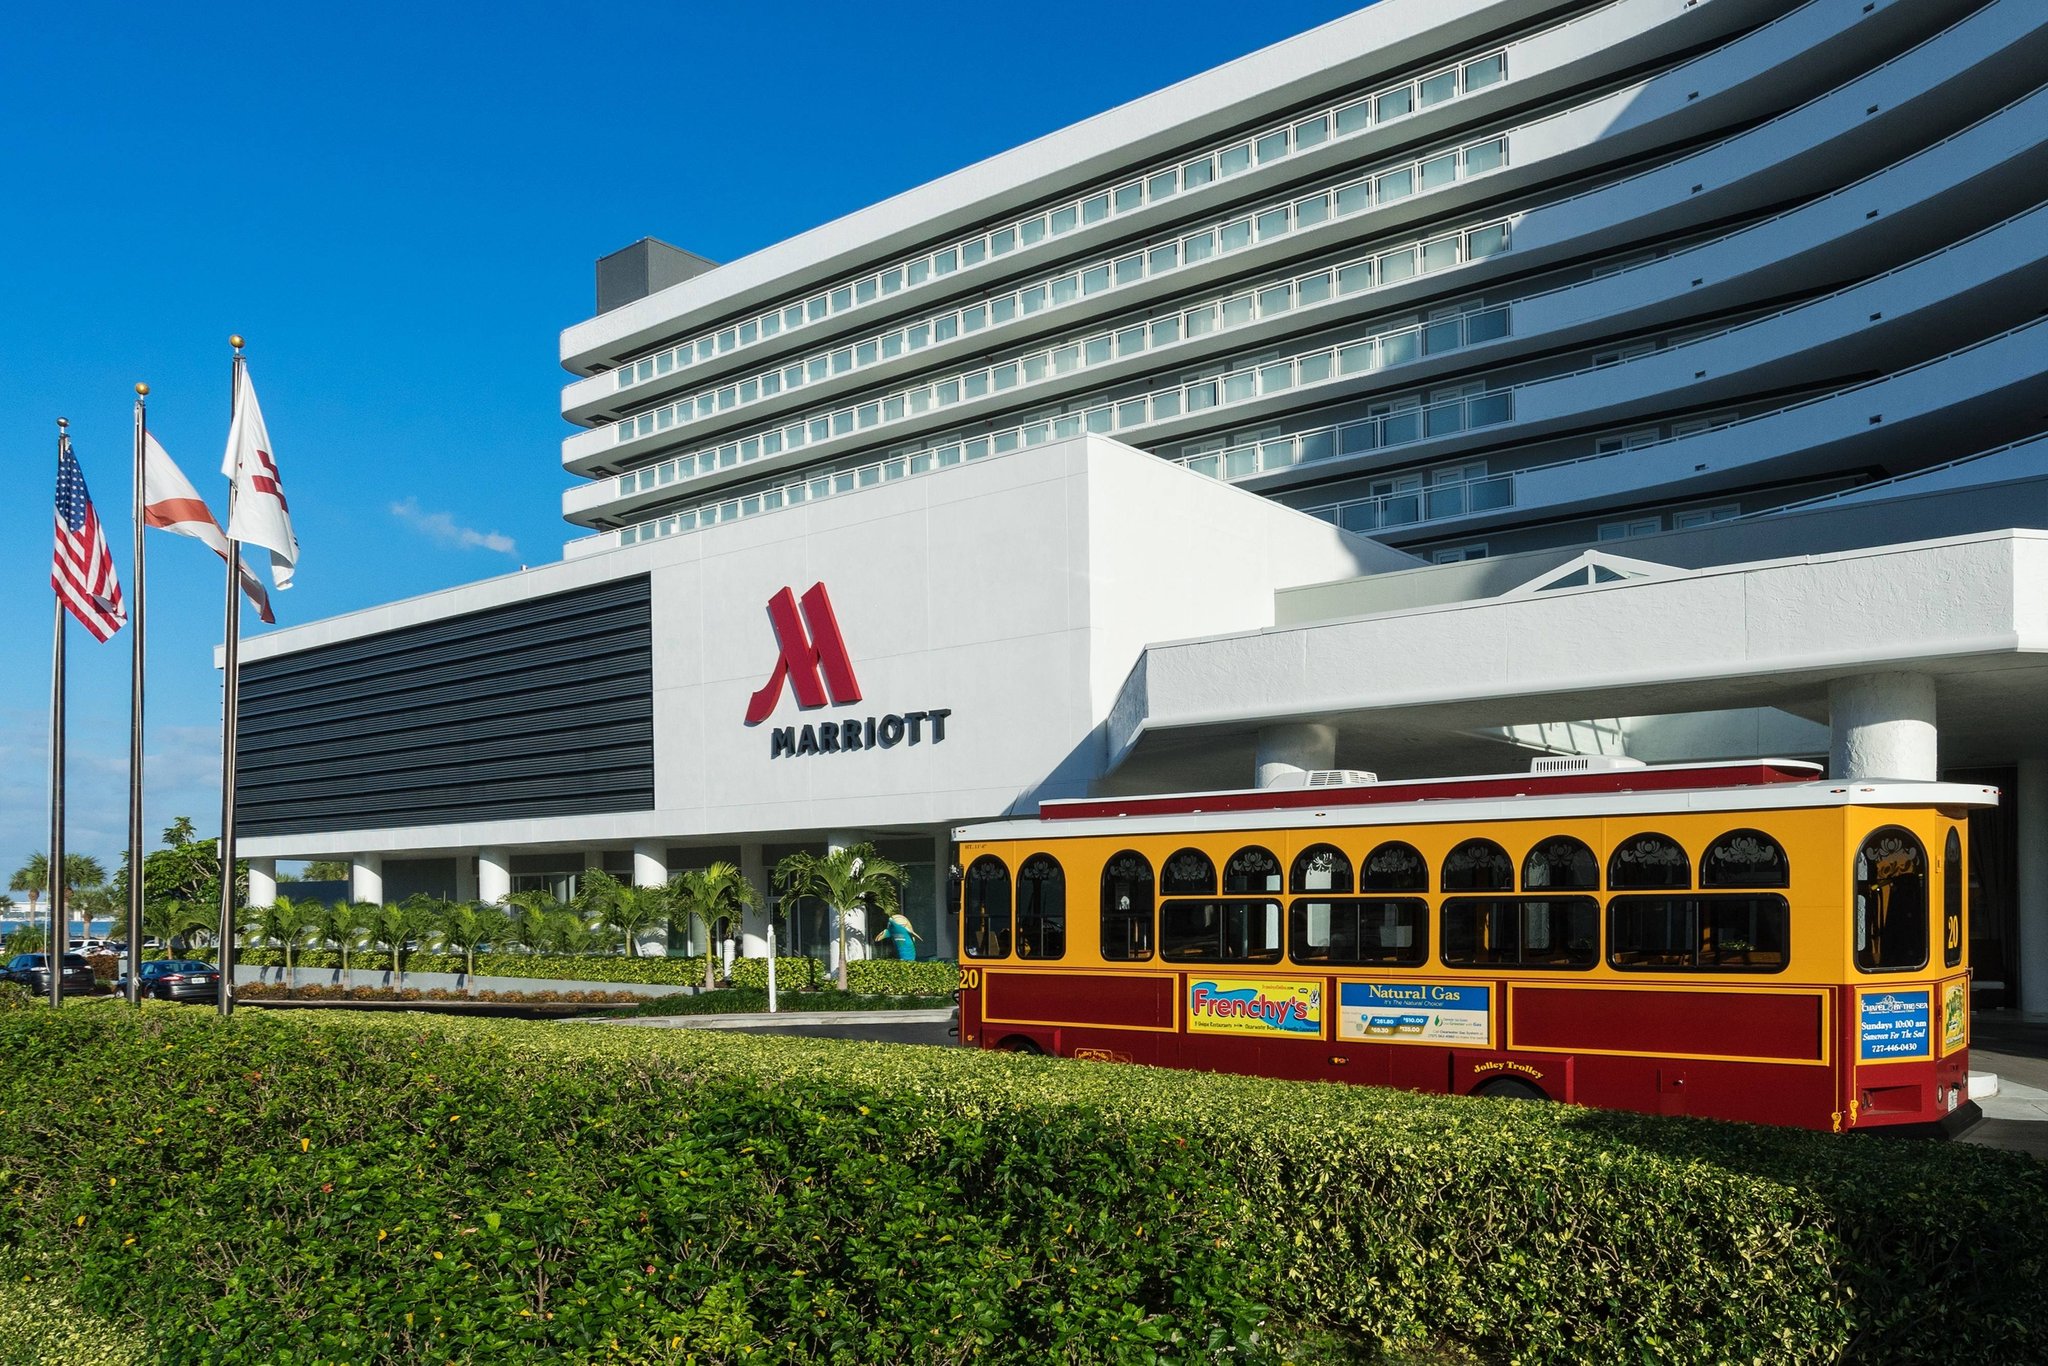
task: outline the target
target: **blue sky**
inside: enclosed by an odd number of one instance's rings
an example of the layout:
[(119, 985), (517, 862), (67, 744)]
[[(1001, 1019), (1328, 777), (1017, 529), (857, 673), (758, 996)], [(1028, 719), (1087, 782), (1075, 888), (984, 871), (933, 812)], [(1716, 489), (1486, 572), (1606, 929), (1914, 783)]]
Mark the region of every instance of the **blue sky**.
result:
[[(128, 569), (132, 384), (149, 382), (151, 430), (219, 509), (232, 333), (242, 332), (303, 548), (297, 587), (275, 596), (281, 625), (300, 623), (557, 559), (569, 529), (560, 519), (559, 330), (591, 314), (594, 258), (649, 234), (725, 261), (1345, 13), (1356, 3), (1180, 4), (1168, 10), (1055, 0), (1013, 10), (952, 4), (318, 6), (170, 3), (109, 5), (87, 1), (17, 11), (0, 60), (0, 439), (16, 533), (0, 542), (8, 662), (0, 710), (0, 873), (46, 845), (50, 515), (57, 416), (64, 415), (125, 578)], [(195, 542), (151, 532), (149, 548), (148, 834), (189, 813), (207, 834), (218, 830), (220, 563)], [(69, 846), (116, 865), (125, 839), (128, 633), (102, 646), (71, 629)]]

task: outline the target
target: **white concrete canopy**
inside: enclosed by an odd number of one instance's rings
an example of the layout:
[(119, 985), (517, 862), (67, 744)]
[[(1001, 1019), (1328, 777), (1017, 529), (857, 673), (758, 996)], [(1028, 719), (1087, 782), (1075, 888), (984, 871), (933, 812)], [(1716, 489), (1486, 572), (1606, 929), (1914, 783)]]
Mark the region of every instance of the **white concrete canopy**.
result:
[(1488, 729), (1553, 721), (1769, 707), (1826, 723), (1833, 684), (1892, 673), (1924, 676), (1937, 697), (1943, 765), (2008, 762), (2014, 753), (2048, 754), (2048, 559), (2048, 531), (2011, 530), (1832, 554), (1750, 563), (1496, 597), (1151, 646), (1111, 714), (1109, 741), (1118, 791), (1246, 785), (1259, 731), (1295, 720), (1322, 720), (1337, 727), (1336, 763), (1399, 777), (1424, 762), (1432, 772), (1502, 768), (1516, 762)]

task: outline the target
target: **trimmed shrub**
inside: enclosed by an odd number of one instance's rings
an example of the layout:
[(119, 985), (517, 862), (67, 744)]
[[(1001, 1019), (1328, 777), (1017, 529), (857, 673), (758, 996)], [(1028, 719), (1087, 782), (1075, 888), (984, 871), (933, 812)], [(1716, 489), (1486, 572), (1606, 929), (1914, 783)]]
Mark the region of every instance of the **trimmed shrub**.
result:
[(848, 962), (848, 990), (858, 993), (901, 996), (911, 995), (932, 996), (949, 995), (959, 987), (958, 963), (942, 960), (902, 961), (898, 960), (874, 959)]
[[(475, 959), (476, 975), (668, 985), (698, 985), (704, 980), (702, 958), (627, 957), (620, 955), (560, 955), (501, 953), (481, 953)], [(404, 955), (405, 972), (464, 973), (466, 961), (459, 955), (418, 952)], [(333, 971), (342, 967), (338, 951), (306, 950), (295, 955), (295, 964), (302, 972)], [(246, 967), (283, 967), (283, 952), (273, 949), (244, 949), (237, 952), (237, 964)], [(372, 950), (352, 951), (349, 965), (352, 970), (383, 972), (389, 969), (389, 955)], [(196, 956), (212, 959), (216, 956), (210, 951)]]
[[(778, 992), (809, 990), (821, 985), (827, 978), (818, 960), (802, 957), (777, 957), (776, 966)], [(739, 958), (734, 961), (730, 982), (732, 987), (766, 992), (766, 958)], [(700, 963), (697, 981), (702, 981)]]
[(93, 1315), (137, 1329), (165, 1362), (493, 1361), (1171, 1361), (1356, 1359), (1449, 1336), (1519, 1362), (2048, 1360), (2048, 1168), (2017, 1155), (1705, 1122), (998, 1055), (695, 1031), (661, 1033), (419, 1017), (251, 1013), (230, 1019), (155, 1008), (11, 1013), (0, 1024), (0, 1242), (69, 1270), (73, 1299)]

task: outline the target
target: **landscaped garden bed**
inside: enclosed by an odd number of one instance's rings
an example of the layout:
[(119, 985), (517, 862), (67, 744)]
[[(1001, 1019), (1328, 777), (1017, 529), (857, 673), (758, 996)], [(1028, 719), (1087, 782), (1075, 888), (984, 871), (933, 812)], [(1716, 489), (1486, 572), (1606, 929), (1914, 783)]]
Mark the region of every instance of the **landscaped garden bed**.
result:
[(2021, 1157), (1969, 1148), (992, 1054), (689, 1031), (646, 1033), (438, 1017), (199, 1011), (100, 1003), (0, 1013), (0, 1260), (39, 1303), (161, 1362), (803, 1362), (1356, 1360), (1449, 1338), (1492, 1358), (1531, 1361), (2048, 1360), (2048, 1168)]

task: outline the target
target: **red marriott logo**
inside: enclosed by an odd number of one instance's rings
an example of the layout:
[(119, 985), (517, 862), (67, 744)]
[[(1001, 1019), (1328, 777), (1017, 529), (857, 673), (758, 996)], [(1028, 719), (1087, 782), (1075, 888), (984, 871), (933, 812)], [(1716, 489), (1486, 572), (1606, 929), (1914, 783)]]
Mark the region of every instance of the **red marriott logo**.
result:
[(830, 704), (845, 705), (859, 702), (862, 697), (824, 583), (816, 583), (802, 596), (800, 619), (798, 599), (787, 586), (770, 599), (767, 610), (780, 652), (772, 674), (761, 688), (751, 695), (745, 719), (748, 726), (759, 724), (774, 712), (786, 678), (801, 708), (816, 709)]

